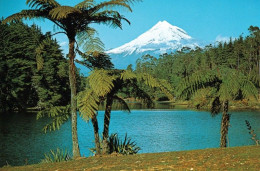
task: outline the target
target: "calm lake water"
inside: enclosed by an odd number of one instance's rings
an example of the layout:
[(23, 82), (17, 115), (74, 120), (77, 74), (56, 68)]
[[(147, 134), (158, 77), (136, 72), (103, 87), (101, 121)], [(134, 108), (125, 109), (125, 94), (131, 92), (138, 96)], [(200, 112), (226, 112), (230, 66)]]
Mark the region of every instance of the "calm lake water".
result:
[[(175, 151), (211, 148), (219, 146), (220, 133), (220, 128), (221, 114), (215, 117), (211, 117), (210, 113), (203, 111), (181, 110), (163, 110), (133, 110), (130, 114), (120, 111), (113, 111), (111, 116), (110, 133), (118, 133), (122, 139), (126, 133), (143, 149), (138, 153), (147, 153)], [(17, 114), (0, 115), (0, 166), (6, 165), (6, 162), (11, 165), (24, 165), (26, 161), (30, 164), (40, 162), (44, 157), (44, 153), (48, 152), (52, 149), (60, 148), (71, 151), (71, 130), (70, 121), (64, 124), (60, 130), (44, 134), (41, 130), (48, 119), (43, 119), (36, 121), (36, 117), (35, 113), (15, 113)], [(248, 119), (253, 128), (260, 137), (260, 111), (244, 111), (242, 112), (231, 112), (231, 125), (228, 136), (229, 142), (229, 146), (240, 146), (253, 144), (244, 121)], [(94, 147), (94, 138), (92, 125), (79, 118), (78, 123), (79, 143), (82, 156), (87, 156), (91, 155), (89, 148)], [(104, 111), (100, 111), (98, 117), (101, 133), (103, 129), (103, 119)]]

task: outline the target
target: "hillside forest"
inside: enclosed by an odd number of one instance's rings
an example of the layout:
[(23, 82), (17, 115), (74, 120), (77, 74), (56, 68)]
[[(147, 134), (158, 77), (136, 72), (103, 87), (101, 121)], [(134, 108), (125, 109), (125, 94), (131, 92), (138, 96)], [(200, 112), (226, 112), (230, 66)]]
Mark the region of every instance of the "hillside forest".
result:
[[(174, 95), (178, 95), (179, 91), (178, 87), (183, 80), (188, 79), (194, 74), (199, 73), (201, 77), (206, 77), (208, 73), (213, 72), (221, 74), (225, 74), (225, 71), (233, 71), (242, 74), (256, 86), (259, 91), (260, 81), (260, 31), (258, 27), (250, 26), (249, 29), (250, 34), (245, 37), (241, 36), (235, 39), (230, 38), (230, 42), (215, 42), (215, 45), (209, 44), (203, 48), (197, 47), (196, 49), (184, 48), (175, 52), (160, 55), (159, 58), (149, 55), (145, 55), (136, 61), (136, 67), (135, 72), (139, 73), (144, 72), (148, 73), (158, 78), (168, 80), (172, 86)], [(199, 108), (208, 106), (210, 102), (209, 100), (211, 95), (205, 88), (204, 91), (199, 91), (192, 95), (192, 93), (176, 100), (188, 100), (190, 106)], [(239, 101), (243, 95), (239, 92), (236, 97), (233, 98), (233, 104), (240, 106), (257, 106), (257, 101), (250, 98)], [(145, 87), (153, 98), (157, 100), (169, 100), (164, 96), (159, 91)], [(128, 68), (132, 67), (130, 64)], [(232, 85), (232, 82), (228, 83)]]
[[(1, 45), (0, 56), (1, 60), (0, 67), (1, 78), (0, 83), (1, 88), (0, 101), (0, 107), (1, 111), (19, 111), (34, 107), (40, 110), (53, 106), (63, 106), (69, 104), (70, 94), (68, 72), (68, 64), (67, 59), (62, 52), (56, 40), (52, 39), (50, 33), (42, 34), (40, 29), (35, 25), (30, 26), (26, 25), (21, 22), (15, 22), (8, 24), (0, 25), (1, 34), (0, 39)], [(166, 80), (172, 85), (172, 93), (175, 95), (179, 94), (177, 88), (181, 81), (196, 72), (201, 71), (205, 73), (215, 70), (222, 71), (221, 68), (229, 68), (240, 72), (247, 76), (259, 90), (260, 86), (260, 31), (258, 27), (250, 26), (249, 29), (250, 35), (245, 37), (241, 36), (228, 42), (217, 42), (213, 45), (211, 44), (203, 48), (198, 47), (195, 49), (185, 48), (169, 54), (162, 54), (157, 58), (148, 54), (141, 57), (136, 62), (136, 67), (128, 66), (127, 70), (131, 70), (136, 73), (148, 73), (156, 78)], [(208, 106), (210, 102), (208, 91), (202, 91), (194, 95), (190, 95), (180, 99), (175, 97), (175, 101), (188, 101), (191, 107), (199, 108)], [(147, 91), (153, 100), (160, 101), (169, 100), (164, 93), (156, 88), (151, 88), (143, 84), (139, 86)], [(245, 106), (255, 106), (257, 103), (253, 98), (240, 101), (234, 104)], [(108, 63), (109, 58), (102, 57), (91, 62), (96, 67)], [(78, 69), (77, 74), (77, 83), (78, 91), (83, 89), (85, 82), (83, 76), (80, 76)], [(119, 95), (124, 98), (132, 98), (131, 89), (125, 89)], [(44, 52), (41, 59), (37, 59), (37, 49), (43, 48)], [(89, 67), (90, 63), (83, 62), (82, 64)], [(109, 64), (106, 68), (112, 68), (113, 64)], [(240, 100), (239, 94), (238, 96), (234, 99)]]

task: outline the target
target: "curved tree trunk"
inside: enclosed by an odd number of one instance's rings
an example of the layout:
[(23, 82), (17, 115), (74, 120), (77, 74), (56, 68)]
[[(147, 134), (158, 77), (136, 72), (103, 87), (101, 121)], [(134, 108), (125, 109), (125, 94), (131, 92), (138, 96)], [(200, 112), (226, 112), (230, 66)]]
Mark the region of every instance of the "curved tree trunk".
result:
[(110, 150), (109, 147), (108, 143), (109, 133), (109, 126), (110, 122), (111, 112), (113, 101), (112, 95), (110, 93), (107, 97), (107, 99), (105, 111), (104, 123), (103, 138), (103, 148), (102, 153), (104, 154), (108, 154)]
[(77, 127), (77, 109), (76, 90), (76, 70), (74, 61), (75, 57), (74, 44), (75, 46), (75, 39), (73, 38), (69, 38), (69, 77), (71, 92), (71, 116), (72, 134), (72, 143), (73, 157), (80, 157), (80, 154), (78, 142)]
[(95, 143), (96, 151), (96, 155), (100, 155), (101, 153), (100, 145), (99, 132), (97, 117), (98, 116), (94, 115), (91, 120), (92, 122), (92, 123), (94, 130)]
[(227, 137), (228, 131), (230, 120), (230, 114), (226, 113), (228, 112), (228, 100), (225, 100), (223, 103), (223, 111), (221, 125), (221, 132), (220, 147), (227, 147)]

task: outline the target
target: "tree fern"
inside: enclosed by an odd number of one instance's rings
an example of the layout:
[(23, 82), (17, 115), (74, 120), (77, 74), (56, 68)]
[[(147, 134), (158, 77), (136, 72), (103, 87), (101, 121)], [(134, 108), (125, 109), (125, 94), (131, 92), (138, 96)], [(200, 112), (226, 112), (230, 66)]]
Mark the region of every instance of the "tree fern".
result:
[(42, 118), (46, 116), (52, 119), (52, 121), (44, 126), (43, 130), (45, 133), (49, 130), (50, 131), (54, 131), (60, 129), (60, 126), (68, 120), (70, 116), (70, 105), (66, 105), (68, 106), (55, 106), (38, 112), (37, 115), (37, 120)]
[(94, 0), (85, 0), (81, 2), (74, 7), (80, 9), (82, 10), (91, 8), (95, 5)]
[[(116, 7), (120, 7), (131, 11), (130, 4), (135, 0), (112, 0), (95, 4), (91, 5), (92, 1), (83, 1), (83, 3), (79, 3), (76, 7), (62, 6), (54, 0), (27, 0), (26, 2), (31, 8), (35, 8), (35, 10), (24, 10), (20, 12), (6, 18), (3, 22), (4, 23), (10, 22), (16, 20), (36, 18), (42, 18), (47, 19), (51, 21), (63, 30), (64, 34), (65, 32), (68, 37), (69, 41), (69, 51), (68, 55), (69, 59), (69, 73), (71, 93), (71, 109), (72, 129), (73, 151), (73, 156), (80, 156), (77, 133), (77, 126), (76, 97), (77, 93), (76, 86), (76, 81), (75, 56), (75, 39), (76, 35), (84, 31), (88, 28), (89, 24), (93, 23), (106, 24), (117, 27), (122, 28), (121, 21), (125, 20), (125, 21), (129, 22), (128, 20), (119, 14), (119, 13), (115, 15), (116, 12), (106, 12), (105, 8), (111, 8), (111, 10)], [(99, 93), (104, 95), (107, 91), (106, 89), (103, 93), (100, 89), (94, 93)], [(97, 44), (97, 39), (92, 40)]]
[(110, 74), (110, 71), (105, 70), (101, 69), (100, 70), (96, 70), (92, 72), (90, 76), (88, 77), (89, 83), (90, 86), (97, 95), (98, 96), (104, 97), (106, 95), (111, 91), (114, 86), (113, 81), (116, 80), (116, 76)]
[(50, 9), (49, 15), (50, 15), (52, 19), (56, 20), (60, 20), (65, 19), (70, 15), (79, 15), (83, 12), (81, 10), (73, 7), (67, 6), (60, 6), (56, 7), (51, 10)]
[(126, 100), (124, 100), (118, 96), (116, 95), (113, 96), (114, 101), (118, 103), (120, 108), (122, 108), (120, 109), (126, 111), (130, 113), (130, 109), (128, 105), (125, 101)]
[(98, 52), (100, 53), (104, 52), (104, 45), (100, 38), (96, 36), (98, 34), (95, 29), (91, 28), (92, 27), (87, 27), (86, 29), (82, 31), (77, 34), (77, 39), (78, 45), (83, 47), (83, 49), (85, 52), (90, 54), (94, 52)]
[(85, 120), (88, 121), (95, 115), (98, 109), (98, 107), (100, 103), (100, 99), (92, 89), (86, 89), (86, 90), (79, 93), (78, 98), (78, 106), (81, 117)]
[(122, 79), (124, 81), (131, 79), (136, 79), (137, 77), (135, 73), (129, 70), (124, 70), (121, 74), (120, 79)]
[(220, 112), (221, 106), (223, 107), (223, 111), (221, 125), (221, 140), (220, 147), (226, 147), (227, 140), (226, 136), (227, 136), (230, 118), (230, 114), (228, 114), (228, 106), (230, 100), (233, 100), (238, 97), (241, 91), (244, 99), (250, 96), (256, 97), (258, 92), (256, 88), (252, 82), (242, 73), (236, 70), (224, 67), (219, 68), (205, 72), (200, 71), (195, 73), (188, 77), (182, 80), (177, 88), (178, 96), (182, 98), (189, 98), (195, 94), (200, 90), (212, 89), (210, 92), (212, 93), (210, 97), (212, 99), (211, 108), (211, 112), (213, 116)]
[(26, 0), (26, 4), (30, 6), (32, 8), (44, 7), (46, 8), (50, 7), (54, 8), (52, 7), (57, 7), (61, 5), (55, 0)]

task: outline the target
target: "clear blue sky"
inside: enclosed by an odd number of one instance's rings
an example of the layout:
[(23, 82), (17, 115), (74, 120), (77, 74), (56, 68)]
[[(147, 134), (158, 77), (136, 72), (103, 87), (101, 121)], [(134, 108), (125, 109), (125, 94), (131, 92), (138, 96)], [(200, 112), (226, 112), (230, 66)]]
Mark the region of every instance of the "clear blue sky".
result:
[[(231, 37), (237, 37), (243, 33), (248, 34), (249, 25), (260, 26), (260, 0), (144, 0), (141, 2), (134, 4), (132, 13), (123, 11), (122, 12), (131, 22), (130, 26), (125, 23), (123, 26), (123, 30), (110, 28), (104, 25), (93, 26), (98, 30), (100, 39), (105, 43), (106, 49), (114, 48), (130, 41), (149, 29), (159, 21), (165, 20), (172, 24), (184, 29), (188, 34), (194, 38), (208, 42)], [(0, 16), (6, 17), (23, 9), (28, 8), (25, 4), (25, 0), (0, 0)], [(43, 32), (49, 31), (53, 31), (53, 23), (34, 20), (35, 23), (41, 26)], [(75, 5), (82, 0), (56, 0), (63, 5)], [(65, 49), (67, 48), (66, 44), (67, 40), (65, 36), (60, 35), (56, 37), (60, 43)]]

